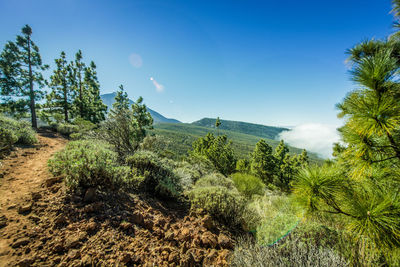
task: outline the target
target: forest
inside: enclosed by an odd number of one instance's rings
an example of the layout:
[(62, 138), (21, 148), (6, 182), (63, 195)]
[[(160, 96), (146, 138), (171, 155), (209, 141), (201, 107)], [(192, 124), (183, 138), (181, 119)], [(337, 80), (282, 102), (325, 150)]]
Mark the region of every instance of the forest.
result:
[[(40, 133), (50, 132), (67, 141), (65, 147), (52, 155), (47, 164), (51, 177), (61, 177), (64, 188), (58, 197), (68, 199), (80, 199), (75, 207), (84, 208), (85, 199), (101, 199), (102, 203), (126, 201), (124, 195), (149, 203), (156, 201), (164, 206), (165, 213), (179, 211), (193, 221), (211, 217), (214, 226), (209, 238), (203, 234), (198, 242), (195, 236), (179, 239), (182, 232), (172, 234), (166, 229), (152, 227), (146, 234), (169, 244), (169, 250), (162, 249), (154, 254), (141, 254), (131, 247), (121, 247), (109, 254), (91, 255), (91, 263), (84, 262), (84, 247), (90, 246), (89, 241), (81, 250), (79, 256), (72, 259), (67, 249), (52, 252), (59, 261), (78, 266), (118, 263), (129, 266), (203, 266), (400, 266), (400, 84), (398, 80), (400, 67), (400, 1), (394, 0), (392, 13), (395, 19), (394, 34), (384, 39), (371, 39), (360, 42), (346, 51), (351, 79), (356, 85), (336, 107), (343, 124), (338, 130), (342, 139), (334, 145), (332, 158), (323, 160), (304, 150), (291, 148), (282, 140), (269, 140), (284, 128), (252, 128), (246, 124), (236, 124), (219, 119), (204, 119), (191, 125), (179, 124), (154, 124), (142, 97), (138, 96), (132, 105), (123, 84), (116, 91), (115, 102), (108, 111), (100, 96), (101, 89), (94, 61), (86, 61), (84, 51), (78, 50), (72, 58), (61, 50), (52, 70), (42, 61), (39, 47), (34, 41), (34, 30), (28, 25), (24, 25), (16, 39), (5, 44), (0, 54), (0, 158), (6, 161), (14, 150), (40, 145)], [(149, 226), (141, 220), (119, 219), (119, 234), (135, 238), (127, 229), (132, 228), (134, 233)], [(116, 210), (104, 208), (92, 221), (105, 223), (110, 218), (117, 219)], [(32, 257), (30, 262), (34, 267), (46, 263), (50, 258)], [(2, 177), (6, 175), (0, 163), (0, 186), (7, 182)], [(250, 131), (257, 131), (260, 140), (245, 134)], [(128, 256), (116, 259), (111, 255), (120, 255), (116, 251), (126, 252)], [(191, 135), (181, 133), (184, 126), (192, 131)], [(69, 226), (57, 227), (58, 231), (67, 231)], [(51, 71), (49, 78), (45, 78), (44, 71)], [(135, 217), (127, 211), (126, 218)], [(7, 227), (7, 223), (2, 223), (0, 228)], [(70, 222), (80, 220), (80, 215)], [(213, 127), (208, 133), (205, 127)]]

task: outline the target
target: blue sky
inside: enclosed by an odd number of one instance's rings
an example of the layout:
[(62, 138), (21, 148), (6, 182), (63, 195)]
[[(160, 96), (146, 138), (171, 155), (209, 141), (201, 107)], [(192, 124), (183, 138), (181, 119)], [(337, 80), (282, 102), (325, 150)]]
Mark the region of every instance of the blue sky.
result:
[(206, 117), (220, 117), (224, 119), (238, 120), (269, 125), (297, 125), (307, 123), (339, 124), (334, 107), (355, 85), (350, 82), (347, 68), (344, 62), (346, 58), (344, 51), (365, 38), (383, 38), (392, 32), (392, 21), (390, 0), (377, 0), (297, 1), (291, 0), (237, 1), (233, 0), (171, 1), (146, 1), (32, 0), (0, 0), (0, 48), (8, 40), (14, 40), (23, 25), (28, 23), (33, 29), (33, 38), (40, 48), (44, 62), (54, 67), (54, 59), (64, 50), (71, 60), (75, 52), (81, 48), (86, 61), (94, 60), (98, 67), (98, 72), (102, 94), (117, 90), (119, 84), (123, 84), (132, 99), (142, 96), (148, 106), (166, 116), (189, 122)]

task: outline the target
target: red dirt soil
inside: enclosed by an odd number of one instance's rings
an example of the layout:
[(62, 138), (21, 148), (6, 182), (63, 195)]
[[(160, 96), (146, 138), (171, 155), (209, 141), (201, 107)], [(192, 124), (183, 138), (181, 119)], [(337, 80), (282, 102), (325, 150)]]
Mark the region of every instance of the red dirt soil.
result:
[(230, 233), (217, 223), (210, 216), (200, 213), (190, 213), (185, 204), (161, 201), (148, 196), (132, 194), (125, 192), (98, 192), (85, 203), (83, 195), (71, 194), (67, 192), (61, 177), (52, 177), (47, 169), (47, 160), (57, 151), (62, 149), (67, 141), (61, 137), (50, 133), (40, 133), (38, 146), (30, 148), (18, 148), (4, 160), (0, 171), (0, 208), (0, 267), (7, 266), (226, 266), (234, 242)]

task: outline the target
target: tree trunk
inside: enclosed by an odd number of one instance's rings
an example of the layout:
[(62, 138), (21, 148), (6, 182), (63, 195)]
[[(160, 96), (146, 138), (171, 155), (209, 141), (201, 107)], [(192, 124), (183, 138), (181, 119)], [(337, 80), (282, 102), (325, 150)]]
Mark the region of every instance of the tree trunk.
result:
[(33, 88), (33, 79), (32, 70), (31, 57), (30, 36), (28, 36), (28, 59), (29, 75), (30, 103), (31, 119), (32, 123), (32, 127), (35, 129), (37, 129), (37, 122), (35, 106), (35, 96)]
[(64, 116), (65, 122), (69, 122), (68, 113), (68, 105), (67, 92), (67, 88), (65, 80), (63, 81), (63, 85), (64, 89), (63, 87), (64, 101)]

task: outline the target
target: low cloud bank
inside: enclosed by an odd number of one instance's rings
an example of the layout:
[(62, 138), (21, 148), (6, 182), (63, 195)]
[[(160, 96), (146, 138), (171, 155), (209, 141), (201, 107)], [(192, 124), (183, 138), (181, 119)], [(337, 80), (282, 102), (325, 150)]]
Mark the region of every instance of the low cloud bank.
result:
[(340, 137), (336, 129), (338, 127), (331, 125), (311, 123), (303, 124), (294, 127), (289, 131), (284, 132), (280, 133), (279, 138), (283, 140), (290, 145), (295, 147), (304, 148), (310, 152), (314, 152), (325, 158), (329, 158), (332, 157), (332, 145), (340, 140)]

